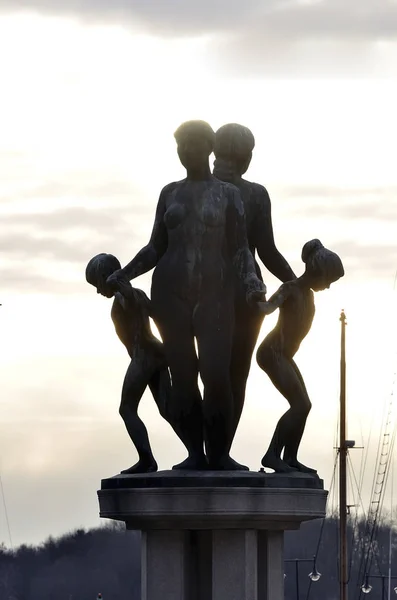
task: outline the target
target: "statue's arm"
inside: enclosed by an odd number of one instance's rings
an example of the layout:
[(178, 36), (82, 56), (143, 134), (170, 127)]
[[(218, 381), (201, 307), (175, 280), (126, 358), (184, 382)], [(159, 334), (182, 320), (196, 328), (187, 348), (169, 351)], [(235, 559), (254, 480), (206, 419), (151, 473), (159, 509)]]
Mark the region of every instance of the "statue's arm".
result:
[(167, 232), (164, 221), (165, 208), (165, 194), (163, 189), (160, 195), (156, 211), (154, 223), (151, 236), (148, 244), (138, 252), (136, 256), (121, 270), (124, 277), (129, 281), (153, 269), (165, 252), (167, 247)]
[(262, 313), (267, 315), (272, 313), (283, 305), (286, 299), (290, 296), (292, 289), (288, 284), (284, 284), (265, 302), (259, 302), (258, 307)]
[(271, 212), (271, 203), (269, 195), (266, 189), (262, 186), (258, 186), (258, 196), (259, 213), (256, 218), (254, 234), (255, 238), (254, 241), (259, 257), (267, 269), (276, 277), (283, 282), (289, 281), (296, 278), (294, 273), (288, 263), (276, 247), (274, 239)]
[(156, 211), (154, 223), (151, 236), (148, 244), (138, 252), (138, 253), (125, 267), (115, 272), (109, 276), (106, 282), (110, 289), (122, 291), (123, 287), (123, 282), (129, 281), (145, 273), (154, 268), (161, 257), (165, 253), (167, 246), (167, 231), (164, 222), (164, 216), (166, 208), (165, 203), (165, 187), (160, 195)]
[(248, 303), (264, 300), (266, 292), (266, 287), (262, 281), (257, 276), (254, 259), (248, 245), (244, 207), (240, 194), (237, 187), (230, 191), (231, 196), (231, 200), (228, 205), (227, 218), (227, 229), (228, 245), (232, 258), (233, 263), (238, 275), (244, 286)]

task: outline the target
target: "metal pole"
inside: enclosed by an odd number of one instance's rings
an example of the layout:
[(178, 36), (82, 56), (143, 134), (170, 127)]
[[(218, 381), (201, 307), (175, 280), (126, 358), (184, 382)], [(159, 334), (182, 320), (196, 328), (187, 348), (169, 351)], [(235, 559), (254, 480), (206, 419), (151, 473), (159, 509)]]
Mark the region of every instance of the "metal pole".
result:
[(296, 584), (296, 596), (297, 600), (300, 600), (299, 581), (299, 562), (297, 559), (295, 562), (295, 566)]
[(391, 580), (392, 558), (392, 542), (393, 520), (393, 499), (394, 477), (394, 461), (392, 458), (391, 473), (391, 482), (390, 505), (390, 511), (391, 509), (390, 518), (389, 543), (389, 553), (388, 574), (388, 600), (391, 600)]
[(345, 339), (346, 317), (343, 309), (340, 316), (341, 326), (341, 346), (340, 369), (340, 436), (339, 459), (339, 496), (340, 518), (340, 600), (348, 600), (348, 582), (347, 539), (347, 458), (346, 435), (346, 367), (345, 344)]
[(382, 600), (386, 600), (385, 589), (385, 580), (386, 578), (382, 576)]

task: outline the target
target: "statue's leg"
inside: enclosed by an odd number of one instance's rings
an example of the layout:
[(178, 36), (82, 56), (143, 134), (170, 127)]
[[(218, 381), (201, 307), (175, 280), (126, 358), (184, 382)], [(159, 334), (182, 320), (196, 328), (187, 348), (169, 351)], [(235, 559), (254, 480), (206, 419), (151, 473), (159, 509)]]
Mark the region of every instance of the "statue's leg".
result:
[(137, 409), (142, 396), (146, 388), (152, 371), (142, 364), (131, 361), (125, 377), (123, 385), (121, 402), (119, 412), (124, 421), (128, 433), (138, 452), (139, 460), (137, 464), (121, 472), (124, 473), (136, 473), (157, 471), (157, 464), (153, 456), (146, 427), (138, 415)]
[(236, 463), (229, 455), (231, 445), (234, 433), (233, 419), (234, 415), (233, 398), (230, 377), (230, 363), (232, 343), (234, 312), (232, 301), (232, 296), (225, 293), (222, 298), (207, 298), (205, 303), (199, 305), (195, 312), (194, 324), (199, 353), (199, 369), (204, 388), (204, 396), (203, 403), (206, 449), (210, 468), (218, 470), (240, 470), (247, 468)]
[(262, 460), (263, 466), (271, 468), (278, 472), (287, 472), (297, 468), (292, 459), (290, 463), (281, 459), (282, 449), (288, 446), (294, 451), (299, 445), (311, 404), (301, 377), (296, 371), (296, 366), (293, 360), (274, 350), (269, 342), (265, 340), (258, 349), (257, 356), (258, 364), (268, 375), (272, 382), (281, 394), (286, 398), (290, 405), (290, 409), (283, 415), (279, 421), (268, 449)]
[(204, 452), (202, 406), (201, 397), (198, 386), (198, 362), (191, 325), (191, 311), (187, 305), (175, 297), (171, 302), (169, 298), (162, 301), (161, 306), (156, 307), (155, 317), (163, 342), (166, 359), (171, 373), (172, 389), (167, 411), (168, 419), (188, 451), (189, 457), (180, 464), (174, 466), (175, 469), (185, 469), (200, 470), (208, 467)]
[(250, 369), (252, 356), (257, 340), (263, 320), (263, 315), (253, 310), (248, 310), (248, 305), (246, 309), (242, 307), (237, 307), (234, 330), (231, 361), (230, 372), (234, 406), (234, 420), (233, 425), (234, 429), (233, 438), (236, 431), (240, 420), (245, 398), (246, 385)]
[(160, 366), (153, 374), (149, 383), (149, 386), (161, 416), (170, 423), (170, 418), (168, 413), (170, 409), (171, 395), (172, 389), (169, 371), (167, 366)]
[(307, 398), (307, 404), (309, 408), (306, 416), (296, 428), (295, 434), (285, 446), (284, 455), (284, 461), (291, 466), (298, 469), (300, 471), (310, 473), (316, 473), (317, 471), (300, 463), (297, 458), (298, 451), (303, 434), (307, 418), (311, 405), (303, 378), (295, 362), (291, 359), (291, 363), (294, 368), (297, 376), (301, 382), (302, 387), (306, 394)]
[(149, 383), (149, 386), (161, 416), (170, 424), (180, 439), (183, 439), (183, 432), (180, 428), (179, 421), (173, 420), (170, 410), (171, 396), (172, 391), (170, 375), (168, 367), (161, 365), (154, 373)]

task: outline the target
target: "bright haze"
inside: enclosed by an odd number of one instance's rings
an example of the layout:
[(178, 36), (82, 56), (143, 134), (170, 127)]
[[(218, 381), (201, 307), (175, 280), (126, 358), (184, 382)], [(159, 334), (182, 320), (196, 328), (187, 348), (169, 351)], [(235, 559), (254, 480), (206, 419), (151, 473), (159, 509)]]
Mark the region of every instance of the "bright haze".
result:
[[(367, 467), (369, 489), (383, 406), (392, 392), (396, 344), (396, 295), (393, 289), (397, 267), (396, 70), (397, 3), (385, 0), (201, 0), (78, 0), (0, 0), (0, 204), (1, 218), (0, 255), (1, 408), (0, 429), (1, 471), (13, 543), (35, 543), (78, 526), (93, 526), (99, 523), (96, 493), (102, 477), (114, 475), (137, 460), (118, 413), (120, 390), (129, 358), (115, 334), (109, 315), (111, 304), (84, 281), (85, 265), (94, 254), (111, 251), (125, 265), (148, 240), (161, 187), (185, 176), (176, 154), (173, 132), (184, 119), (206, 119), (215, 129), (227, 122), (239, 122), (251, 128), (257, 140), (248, 178), (267, 186), (271, 198), (276, 244), (298, 275), (304, 270), (300, 255), (304, 242), (316, 237), (342, 257), (347, 276), (316, 296), (316, 315), (312, 329), (296, 357), (313, 403), (300, 453), (301, 461), (317, 468), (329, 487), (332, 473), (339, 392), (340, 309), (347, 310), (348, 436), (366, 446), (372, 423), (372, 439)], [(253, 361), (245, 408), (231, 455), (257, 470), (276, 423), (288, 405)], [(182, 445), (159, 415), (149, 394), (145, 395), (141, 408), (160, 468), (167, 468), (186, 457)], [(3, 508), (0, 512), (0, 541), (10, 544)], [(262, 268), (269, 292), (275, 291), (279, 283)], [(260, 339), (274, 326), (276, 314), (265, 319)], [(149, 293), (150, 273), (134, 283)], [(363, 452), (358, 449), (351, 459), (358, 473)]]

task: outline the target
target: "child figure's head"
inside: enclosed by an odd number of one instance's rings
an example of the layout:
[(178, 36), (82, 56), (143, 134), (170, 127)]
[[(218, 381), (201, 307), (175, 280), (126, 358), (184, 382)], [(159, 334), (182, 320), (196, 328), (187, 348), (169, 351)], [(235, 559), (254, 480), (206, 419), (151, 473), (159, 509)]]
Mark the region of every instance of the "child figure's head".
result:
[(86, 281), (97, 288), (97, 293), (99, 293), (106, 297), (110, 298), (115, 294), (107, 288), (106, 283), (107, 278), (116, 270), (121, 269), (121, 265), (118, 259), (111, 254), (101, 253), (92, 258), (89, 262), (86, 268)]
[(305, 275), (309, 277), (310, 287), (315, 291), (320, 291), (330, 287), (331, 283), (335, 282), (344, 275), (344, 269), (341, 260), (337, 254), (324, 247), (318, 239), (313, 239), (304, 245), (302, 251), (302, 259), (306, 266)]

